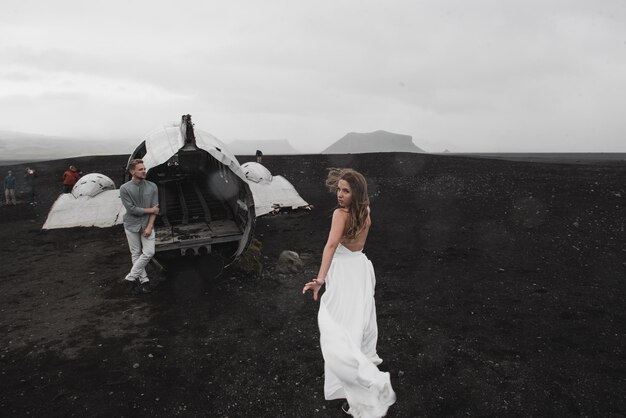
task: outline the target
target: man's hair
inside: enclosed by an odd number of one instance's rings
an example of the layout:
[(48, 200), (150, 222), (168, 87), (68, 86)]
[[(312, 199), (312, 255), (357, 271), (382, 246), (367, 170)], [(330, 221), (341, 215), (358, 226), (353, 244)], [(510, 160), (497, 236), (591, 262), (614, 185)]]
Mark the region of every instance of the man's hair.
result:
[(139, 164), (143, 164), (143, 160), (141, 159), (134, 159), (130, 161), (128, 165), (128, 169), (131, 170), (135, 169), (135, 167)]

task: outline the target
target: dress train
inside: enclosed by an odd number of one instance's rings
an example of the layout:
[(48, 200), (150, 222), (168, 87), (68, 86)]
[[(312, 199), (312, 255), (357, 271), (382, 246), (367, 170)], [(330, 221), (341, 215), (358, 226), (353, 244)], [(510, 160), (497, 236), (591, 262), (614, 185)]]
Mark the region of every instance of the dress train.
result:
[(395, 402), (396, 397), (391, 385), (389, 373), (379, 371), (377, 367), (382, 361), (375, 351), (378, 336), (374, 298), (375, 276), (371, 262), (361, 251), (353, 252), (340, 244), (336, 251), (326, 278), (326, 290), (321, 299), (318, 320), (320, 331), (320, 344), (325, 362), (325, 374), (324, 395), (327, 400), (345, 398), (350, 406), (350, 412), (353, 416), (366, 418), (381, 417), (385, 415), (389, 406)]

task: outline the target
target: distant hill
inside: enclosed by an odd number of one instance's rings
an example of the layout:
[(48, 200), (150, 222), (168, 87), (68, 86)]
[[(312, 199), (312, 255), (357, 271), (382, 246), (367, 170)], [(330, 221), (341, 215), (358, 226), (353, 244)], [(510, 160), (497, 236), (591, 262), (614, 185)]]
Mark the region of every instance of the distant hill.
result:
[(227, 144), (233, 154), (238, 155), (254, 155), (257, 150), (261, 150), (263, 154), (272, 155), (295, 154), (300, 153), (296, 149), (292, 147), (288, 140), (236, 140)]
[(375, 152), (406, 152), (423, 153), (425, 151), (415, 145), (412, 141), (412, 137), (408, 135), (396, 134), (381, 130), (368, 133), (349, 133), (340, 139), (329, 147), (322, 151), (322, 154), (366, 153)]
[(0, 161), (21, 161), (25, 162), (57, 159), (80, 156), (121, 154), (132, 151), (139, 141), (132, 141), (114, 140), (110, 141), (51, 136), (11, 131), (0, 131)]
[[(140, 138), (133, 140), (113, 140), (109, 141), (44, 135), (20, 132), (0, 130), (0, 164), (51, 160), (83, 156), (97, 155), (130, 154), (140, 142)], [(238, 140), (226, 145), (235, 155), (254, 155), (258, 148), (265, 154), (279, 155), (284, 154), (296, 154), (300, 153), (286, 140)]]

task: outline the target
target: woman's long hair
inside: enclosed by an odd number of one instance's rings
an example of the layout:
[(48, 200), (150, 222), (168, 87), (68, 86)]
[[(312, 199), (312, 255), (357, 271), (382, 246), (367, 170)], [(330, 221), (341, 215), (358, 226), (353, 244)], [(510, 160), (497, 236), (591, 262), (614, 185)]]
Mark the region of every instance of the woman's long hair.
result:
[(344, 235), (350, 239), (354, 239), (359, 232), (364, 228), (367, 220), (368, 212), (369, 200), (367, 188), (367, 183), (363, 175), (351, 168), (329, 168), (328, 176), (325, 183), (329, 191), (333, 193), (337, 193), (338, 183), (340, 180), (344, 180), (350, 185), (351, 191), (351, 203), (348, 208), (349, 216)]

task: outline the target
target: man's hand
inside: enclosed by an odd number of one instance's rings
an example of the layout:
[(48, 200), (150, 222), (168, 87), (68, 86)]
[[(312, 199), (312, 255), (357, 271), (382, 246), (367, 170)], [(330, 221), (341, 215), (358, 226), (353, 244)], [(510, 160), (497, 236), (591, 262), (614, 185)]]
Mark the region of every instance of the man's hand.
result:
[(153, 227), (150, 225), (149, 225), (144, 229), (143, 236), (145, 237), (149, 237), (151, 234), (153, 230)]
[(150, 208), (150, 211), (147, 213), (158, 215), (159, 213), (159, 204), (156, 204), (154, 207)]

